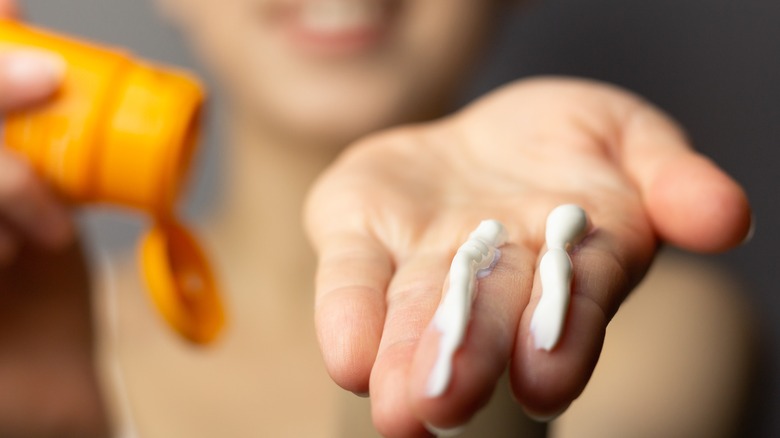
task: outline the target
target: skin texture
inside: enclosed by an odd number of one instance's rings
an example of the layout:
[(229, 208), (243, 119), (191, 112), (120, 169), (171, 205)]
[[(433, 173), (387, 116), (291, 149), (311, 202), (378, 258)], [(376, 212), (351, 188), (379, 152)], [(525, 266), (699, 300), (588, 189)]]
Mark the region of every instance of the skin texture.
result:
[[(650, 105), (623, 91), (603, 84), (565, 79), (541, 79), (516, 83), (491, 94), (461, 113), (431, 125), (403, 128), (369, 138), (349, 150), (319, 181), (308, 202), (307, 226), (320, 257), (317, 281), (316, 324), (329, 375), (346, 390), (371, 393), (374, 421), (380, 432), (388, 436), (422, 435), (422, 422), (450, 428), (466, 422), (485, 401), (508, 362), (514, 396), (525, 409), (538, 415), (553, 415), (567, 406), (583, 389), (598, 358), (607, 324), (624, 298), (648, 268), (660, 239), (696, 251), (720, 251), (737, 245), (748, 232), (750, 215), (746, 199), (739, 186), (704, 158), (691, 150), (676, 126)], [(436, 333), (425, 329), (438, 303), (450, 258), (473, 225), (486, 216), (505, 223), (511, 237), (493, 274), (481, 282), (469, 334), (456, 360), (452, 388), (442, 397), (430, 400), (424, 396), (425, 382), (435, 357)], [(534, 349), (529, 331), (530, 319), (541, 291), (535, 271), (543, 243), (545, 213), (561, 203), (578, 203), (588, 212), (597, 229), (572, 259), (575, 268), (570, 317), (558, 348), (550, 353)], [(669, 191), (669, 187), (693, 187), (697, 190)]]

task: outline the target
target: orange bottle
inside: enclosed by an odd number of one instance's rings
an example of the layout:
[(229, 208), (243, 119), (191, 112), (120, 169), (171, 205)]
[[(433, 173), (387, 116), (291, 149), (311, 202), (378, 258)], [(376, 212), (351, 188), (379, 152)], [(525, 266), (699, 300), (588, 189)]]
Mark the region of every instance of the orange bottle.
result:
[(10, 20), (0, 20), (0, 46), (5, 48), (17, 46), (54, 52), (63, 57), (67, 66), (64, 80), (54, 96), (44, 104), (7, 115), (4, 128), (4, 144), (28, 159), (37, 172), (71, 201), (79, 203), (107, 203), (142, 211), (152, 217), (155, 225), (142, 242), (140, 251), (141, 263), (152, 300), (166, 321), (187, 339), (199, 343), (209, 342), (218, 334), (224, 323), (224, 312), (207, 259), (194, 237), (175, 217), (175, 204), (197, 143), (204, 93), (199, 83), (188, 74), (137, 61), (126, 54), (44, 31)]

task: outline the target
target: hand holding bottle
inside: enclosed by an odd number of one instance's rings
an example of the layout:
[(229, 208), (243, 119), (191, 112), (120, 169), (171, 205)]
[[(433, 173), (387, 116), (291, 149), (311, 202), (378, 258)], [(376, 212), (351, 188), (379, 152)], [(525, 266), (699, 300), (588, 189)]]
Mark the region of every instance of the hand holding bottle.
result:
[[(73, 239), (73, 225), (67, 207), (49, 185), (38, 177), (26, 160), (4, 147), (0, 147), (0, 267), (12, 261), (19, 248), (27, 242), (48, 249), (61, 248)], [(4, 114), (41, 103), (56, 91), (65, 71), (65, 64), (57, 55), (42, 51), (5, 48), (0, 44), (0, 111)], [(0, 14), (12, 10), (11, 2), (3, 1), (0, 5)]]

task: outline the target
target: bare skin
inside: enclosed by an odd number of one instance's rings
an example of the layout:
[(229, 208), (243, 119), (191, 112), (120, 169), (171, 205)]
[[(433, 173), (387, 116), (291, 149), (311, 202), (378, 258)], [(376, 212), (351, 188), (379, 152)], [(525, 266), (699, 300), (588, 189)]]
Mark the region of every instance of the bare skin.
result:
[[(199, 352), (179, 343), (153, 314), (141, 293), (141, 286), (130, 270), (119, 273), (121, 315), (118, 339), (105, 339), (107, 352), (119, 356), (136, 422), (143, 436), (290, 436), (365, 436), (372, 433), (364, 411), (368, 403), (336, 389), (323, 369), (341, 386), (353, 392), (370, 392), (374, 426), (385, 436), (427, 436), (423, 422), (452, 427), (470, 419), (492, 393), (510, 358), (511, 391), (525, 409), (541, 415), (555, 414), (581, 392), (596, 361), (608, 319), (648, 267), (660, 239), (697, 251), (720, 251), (736, 245), (748, 231), (749, 213), (742, 190), (708, 161), (690, 151), (676, 127), (654, 109), (622, 91), (589, 82), (541, 80), (512, 86), (451, 119), (374, 136), (351, 148), (318, 183), (309, 205), (307, 224), (321, 258), (316, 301), (309, 292), (316, 261), (298, 227), (304, 196), (313, 180), (334, 160), (342, 134), (320, 144), (260, 127), (252, 113), (234, 113), (229, 179), (220, 213), (208, 221), (204, 235), (223, 279), (233, 319), (231, 330), (214, 350)], [(513, 240), (495, 273), (482, 282), (471, 333), (457, 361), (453, 390), (435, 401), (422, 397), (436, 339), (424, 330), (441, 295), (441, 284), (452, 253), (475, 223), (488, 215), (506, 222)], [(543, 239), (543, 221), (551, 206), (572, 201), (585, 206), (599, 230), (575, 257), (576, 279), (571, 321), (560, 347), (548, 355), (531, 349), (526, 328), (539, 292), (534, 270)], [(473, 435), (485, 436), (487, 428), (519, 416), (505, 385), (496, 404), (483, 411), (489, 421), (474, 420)], [(76, 348), (74, 373), (88, 401), (96, 401), (88, 349)], [(8, 259), (45, 228), (28, 218), (13, 230)], [(10, 221), (26, 191), (49, 190), (34, 178), (0, 205), (0, 212)], [(98, 401), (67, 415), (86, 419), (93, 431), (106, 431)], [(309, 310), (317, 308), (316, 325), (326, 367), (320, 366)], [(23, 270), (13, 270), (8, 284), (25, 284)], [(65, 242), (69, 241), (67, 210), (59, 218)], [(88, 330), (79, 330), (74, 337), (89, 346)], [(474, 160), (466, 162), (452, 156), (453, 147)], [(512, 437), (528, 426), (501, 429)], [(61, 208), (56, 196), (41, 204)], [(47, 269), (51, 259), (37, 267), (33, 273)], [(80, 284), (73, 279), (56, 286)]]
[[(547, 79), (521, 82), (498, 91), (457, 116), (429, 125), (401, 129), (367, 139), (344, 155), (317, 184), (308, 206), (307, 226), (320, 255), (316, 309), (317, 329), (327, 368), (336, 382), (349, 391), (371, 393), (374, 423), (385, 436), (422, 435), (424, 422), (447, 428), (465, 423), (485, 402), (508, 361), (514, 396), (525, 409), (537, 415), (555, 415), (579, 395), (589, 378), (600, 352), (606, 326), (622, 301), (648, 268), (660, 239), (694, 251), (719, 251), (738, 245), (749, 230), (749, 205), (739, 187), (707, 160), (691, 151), (676, 126), (646, 103), (617, 89), (583, 81)], [(428, 400), (423, 392), (436, 352), (437, 332), (425, 330), (441, 297), (442, 284), (452, 256), (469, 231), (483, 218), (495, 218), (506, 224), (511, 237), (493, 274), (481, 282), (468, 337), (455, 361), (452, 387), (443, 397)], [(535, 349), (529, 335), (530, 317), (541, 292), (535, 269), (542, 245), (546, 213), (558, 204), (574, 202), (584, 207), (597, 229), (573, 257), (575, 273), (570, 316), (559, 346), (549, 354)]]
[[(293, 147), (276, 149), (278, 142), (256, 141), (263, 136), (253, 124), (230, 124), (231, 146), (226, 152), (225, 188), (219, 210), (199, 228), (222, 282), (230, 319), (225, 335), (212, 347), (197, 350), (181, 343), (151, 310), (136, 272), (134, 257), (124, 263), (117, 261), (118, 277), (101, 284), (112, 284), (119, 301), (118, 338), (103, 337), (103, 352), (119, 360), (136, 428), (146, 437), (186, 436), (203, 438), (228, 433), (236, 437), (275, 436), (352, 437), (380, 436), (371, 422), (370, 399), (358, 397), (336, 386), (325, 371), (315, 334), (311, 310), (314, 306), (313, 280), (316, 261), (299, 224), (304, 198), (313, 179), (333, 160), (329, 153), (309, 154), (304, 161)], [(543, 427), (520, 416), (506, 387), (474, 425), (470, 436), (543, 436)], [(107, 323), (101, 333), (108, 333)]]

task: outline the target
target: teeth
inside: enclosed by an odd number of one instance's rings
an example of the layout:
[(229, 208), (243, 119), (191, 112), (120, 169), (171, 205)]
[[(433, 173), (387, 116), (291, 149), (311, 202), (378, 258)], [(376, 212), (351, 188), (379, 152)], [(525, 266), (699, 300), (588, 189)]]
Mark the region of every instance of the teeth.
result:
[(301, 24), (312, 31), (325, 32), (334, 32), (373, 26), (380, 21), (382, 13), (381, 0), (312, 0), (302, 2), (300, 16)]

